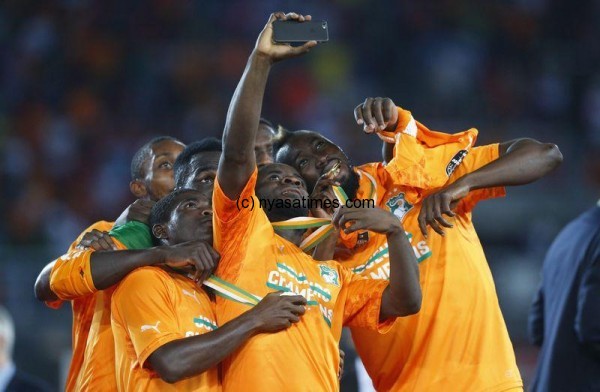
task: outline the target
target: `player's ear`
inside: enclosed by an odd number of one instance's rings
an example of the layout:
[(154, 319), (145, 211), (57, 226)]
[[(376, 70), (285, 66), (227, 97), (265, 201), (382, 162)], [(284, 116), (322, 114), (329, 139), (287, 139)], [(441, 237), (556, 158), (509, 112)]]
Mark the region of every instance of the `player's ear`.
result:
[(147, 196), (148, 192), (145, 184), (141, 180), (137, 179), (136, 180), (132, 180), (130, 183), (130, 190), (131, 192), (136, 198), (141, 199)]
[(155, 237), (160, 240), (166, 239), (168, 238), (168, 234), (166, 229), (166, 225), (159, 224), (155, 224), (152, 228), (152, 232), (154, 236)]

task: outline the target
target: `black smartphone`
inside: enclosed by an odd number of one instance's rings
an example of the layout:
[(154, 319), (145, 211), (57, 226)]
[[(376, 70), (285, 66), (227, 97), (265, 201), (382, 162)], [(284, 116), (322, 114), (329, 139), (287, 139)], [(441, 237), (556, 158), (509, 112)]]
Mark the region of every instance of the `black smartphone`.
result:
[(280, 43), (301, 43), (310, 41), (327, 42), (329, 38), (327, 21), (312, 21), (298, 22), (293, 20), (283, 21), (278, 20), (273, 22), (273, 41)]

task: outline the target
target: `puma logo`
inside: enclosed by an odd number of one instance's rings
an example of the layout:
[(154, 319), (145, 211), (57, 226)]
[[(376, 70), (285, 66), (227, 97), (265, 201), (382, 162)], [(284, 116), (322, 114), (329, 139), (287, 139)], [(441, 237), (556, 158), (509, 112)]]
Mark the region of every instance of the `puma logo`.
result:
[(142, 325), (141, 328), (141, 332), (144, 332), (150, 330), (154, 330), (158, 333), (160, 333), (158, 326), (160, 323), (160, 321), (156, 321), (158, 322), (154, 325)]
[(200, 302), (196, 295), (196, 292), (194, 291), (191, 292), (186, 290), (187, 289), (182, 289), (182, 293), (187, 296), (192, 297), (199, 305), (200, 303)]

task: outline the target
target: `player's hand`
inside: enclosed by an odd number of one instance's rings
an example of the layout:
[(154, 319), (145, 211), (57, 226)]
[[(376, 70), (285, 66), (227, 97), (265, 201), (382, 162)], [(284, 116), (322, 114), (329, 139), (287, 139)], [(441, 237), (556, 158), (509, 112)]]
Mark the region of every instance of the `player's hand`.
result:
[(334, 214), (333, 221), (334, 226), (342, 230), (347, 234), (360, 230), (367, 230), (382, 234), (389, 234), (396, 233), (403, 230), (400, 220), (396, 216), (389, 212), (378, 207), (372, 208), (363, 208), (347, 207), (343, 206)]
[(469, 187), (458, 181), (443, 189), (430, 195), (423, 200), (421, 209), (418, 218), (419, 227), (424, 237), (427, 237), (427, 228), (428, 224), (437, 234), (446, 235), (441, 227), (452, 228), (453, 226), (444, 215), (448, 217), (454, 217), (456, 214), (452, 211), (456, 206), (469, 192)]
[(85, 233), (81, 240), (77, 245), (77, 248), (84, 249), (90, 248), (96, 251), (104, 251), (117, 250), (117, 247), (110, 236), (107, 232), (103, 232), (93, 229), (92, 231)]
[(298, 56), (308, 52), (313, 47), (317, 45), (317, 41), (309, 41), (300, 46), (294, 47), (288, 44), (277, 43), (273, 42), (273, 27), (272, 25), (275, 20), (294, 20), (299, 22), (310, 21), (312, 16), (308, 15), (305, 16), (295, 13), (284, 14), (283, 12), (276, 12), (271, 15), (266, 25), (259, 36), (256, 43), (255, 49), (255, 53), (266, 58), (272, 63), (285, 59)]
[(343, 375), (344, 365), (345, 353), (343, 350), (339, 349), (340, 361), (338, 372), (338, 380), (342, 380), (341, 379)]
[(326, 173), (319, 178), (314, 188), (309, 197), (311, 200), (311, 205), (315, 207), (310, 210), (312, 216), (314, 217), (331, 219), (336, 210), (335, 206), (337, 199), (332, 188), (334, 186), (340, 186), (339, 182), (332, 179), (333, 173)]
[(380, 131), (394, 131), (397, 125), (398, 119), (398, 111), (396, 106), (390, 98), (385, 98), (377, 97), (375, 98), (368, 98), (354, 109), (354, 114), (357, 124), (363, 126), (363, 131), (368, 134), (374, 133)]
[(143, 223), (147, 225), (150, 212), (155, 203), (155, 201), (138, 199), (126, 208), (115, 222), (115, 227), (119, 226), (132, 221), (137, 221)]
[(306, 311), (307, 300), (302, 296), (298, 295), (281, 295), (283, 292), (272, 292), (266, 296), (253, 308), (248, 312), (248, 316), (252, 318), (257, 324), (256, 332), (263, 333), (271, 333), (280, 331), (288, 328), (293, 324), (299, 322), (301, 317)]
[(170, 246), (158, 247), (162, 252), (160, 259), (161, 264), (174, 268), (182, 268), (191, 267), (195, 270), (193, 278), (195, 282), (200, 283), (204, 282), (214, 271), (217, 267), (220, 256), (213, 248), (210, 244), (204, 241), (191, 241)]

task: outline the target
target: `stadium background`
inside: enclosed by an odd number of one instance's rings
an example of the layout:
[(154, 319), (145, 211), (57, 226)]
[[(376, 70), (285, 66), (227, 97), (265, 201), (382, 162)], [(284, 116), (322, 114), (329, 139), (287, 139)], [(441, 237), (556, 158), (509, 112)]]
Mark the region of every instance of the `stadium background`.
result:
[[(539, 183), (508, 191), (508, 198), (483, 203), (474, 212), (476, 225), (493, 272), (500, 301), (526, 383), (533, 373), (537, 351), (526, 342), (526, 316), (546, 248), (561, 226), (597, 201), (598, 153), (600, 133), (600, 2), (591, 0), (433, 1), (416, 2), (351, 0), (325, 1), (101, 1), (83, 0), (41, 1), (7, 0), (0, 5), (0, 302), (10, 310), (17, 324), (16, 365), (59, 386), (62, 366), (68, 365), (71, 334), (70, 306), (57, 311), (47, 309), (33, 298), (33, 281), (44, 264), (63, 253), (82, 228), (99, 219), (114, 220), (133, 199), (128, 190), (130, 160), (135, 150), (152, 136), (167, 134), (187, 142), (222, 132), (227, 106), (253, 44), (269, 13), (274, 10), (298, 11), (329, 22), (330, 40), (303, 58), (277, 65), (269, 82), (263, 115), (291, 129), (306, 128), (320, 131), (341, 144), (356, 163), (381, 159), (378, 139), (364, 136), (353, 120), (353, 107), (368, 96), (388, 96), (431, 128), (455, 132), (472, 126), (480, 129), (479, 144), (525, 136), (558, 143), (565, 158), (561, 169)], [(350, 391), (352, 369), (345, 384)]]

